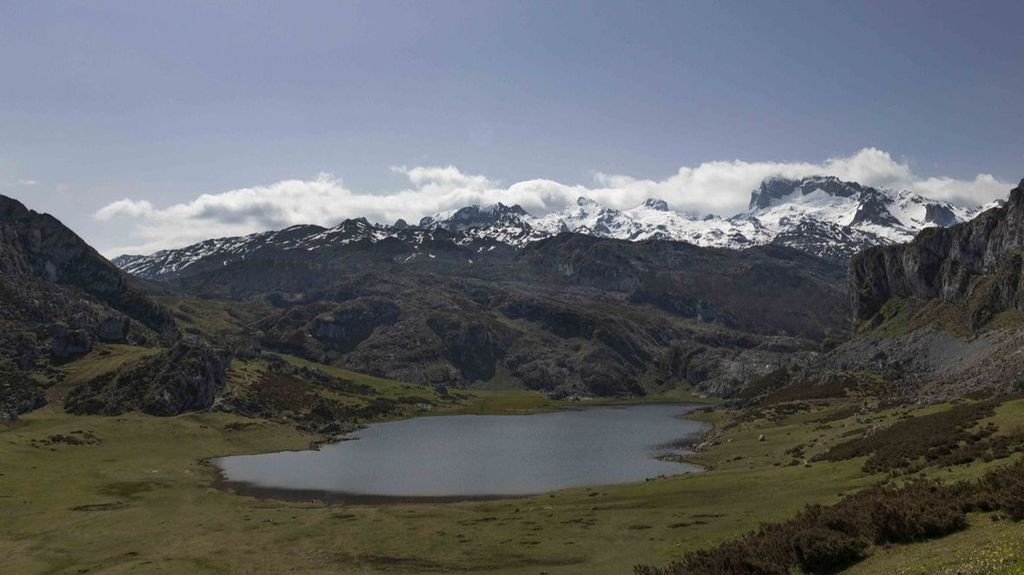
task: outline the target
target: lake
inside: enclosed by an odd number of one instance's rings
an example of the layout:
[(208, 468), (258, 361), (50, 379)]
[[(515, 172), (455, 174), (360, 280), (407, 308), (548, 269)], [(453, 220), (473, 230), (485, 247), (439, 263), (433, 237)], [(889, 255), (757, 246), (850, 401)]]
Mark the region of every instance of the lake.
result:
[(433, 416), (370, 425), (353, 436), (357, 439), (332, 444), (315, 450), (224, 457), (215, 461), (228, 485), (241, 489), (287, 496), (289, 492), (340, 496), (394, 498), (474, 498), (536, 494), (565, 488), (634, 482), (653, 477), (699, 471), (696, 465), (662, 460), (658, 456), (688, 454), (687, 446), (708, 425), (680, 417), (699, 406), (662, 404), (597, 407), (528, 415), (481, 416), (477, 415)]

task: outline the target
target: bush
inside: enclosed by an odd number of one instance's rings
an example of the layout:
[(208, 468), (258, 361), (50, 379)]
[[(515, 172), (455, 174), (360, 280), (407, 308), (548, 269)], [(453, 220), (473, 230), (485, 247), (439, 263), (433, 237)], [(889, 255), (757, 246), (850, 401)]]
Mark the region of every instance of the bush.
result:
[(829, 573), (836, 572), (862, 559), (870, 543), (863, 538), (852, 536), (842, 532), (829, 529), (807, 529), (798, 533), (794, 540), (794, 544), (800, 565), (804, 571), (815, 573)]
[(872, 519), (876, 543), (904, 543), (943, 536), (966, 527), (966, 515), (955, 497), (951, 497), (950, 489), (931, 482), (919, 480), (899, 490), (887, 490), (876, 488), (876, 493), (870, 500), (872, 507)]
[[(914, 469), (917, 461), (925, 460), (923, 465), (947, 465), (969, 462), (989, 450), (989, 442), (983, 440), (991, 431), (986, 428), (974, 434), (970, 431), (980, 420), (993, 414), (994, 408), (1001, 400), (992, 400), (956, 406), (946, 411), (901, 420), (884, 429), (866, 436), (839, 443), (814, 459), (818, 460), (839, 461), (869, 455), (863, 470), (869, 473), (901, 470), (906, 471)], [(994, 451), (1001, 443), (995, 442), (991, 444)]]
[(762, 575), (788, 574), (797, 569), (812, 573), (836, 572), (862, 559), (871, 544), (899, 544), (941, 537), (966, 527), (966, 512), (1002, 510), (1015, 520), (1024, 519), (1024, 460), (989, 472), (977, 481), (943, 485), (937, 482), (918, 479), (899, 487), (874, 486), (848, 496), (831, 506), (811, 505), (788, 521), (763, 525), (757, 530), (713, 548), (694, 551), (664, 568), (643, 565), (635, 568), (636, 575), (722, 575), (739, 573)]

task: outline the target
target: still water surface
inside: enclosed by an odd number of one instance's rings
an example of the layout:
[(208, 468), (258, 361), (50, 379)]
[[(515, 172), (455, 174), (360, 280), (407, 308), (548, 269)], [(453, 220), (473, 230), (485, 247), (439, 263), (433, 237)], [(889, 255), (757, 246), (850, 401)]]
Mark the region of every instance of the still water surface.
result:
[(340, 442), (315, 450), (226, 457), (214, 461), (229, 482), (244, 486), (282, 490), (315, 491), (358, 496), (399, 497), (477, 497), (532, 494), (572, 487), (604, 485), (639, 481), (652, 477), (698, 471), (694, 465), (658, 460), (658, 455), (687, 453), (680, 445), (703, 431), (707, 425), (679, 417), (698, 406), (686, 405), (636, 405), (616, 407), (598, 407), (529, 415), (497, 416), (432, 416), (372, 425), (356, 433), (356, 440)]

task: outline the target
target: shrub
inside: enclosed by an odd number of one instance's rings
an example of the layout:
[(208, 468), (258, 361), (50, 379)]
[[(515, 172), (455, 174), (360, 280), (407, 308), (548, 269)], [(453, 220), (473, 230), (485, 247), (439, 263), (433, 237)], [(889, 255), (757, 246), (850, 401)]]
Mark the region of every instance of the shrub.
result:
[(970, 431), (980, 420), (993, 414), (998, 399), (961, 405), (942, 412), (900, 420), (886, 428), (866, 436), (839, 443), (814, 459), (818, 460), (839, 461), (869, 455), (863, 470), (870, 473), (912, 469), (916, 461), (924, 460), (926, 465), (946, 465), (971, 461), (981, 452), (969, 447), (981, 441), (987, 429), (974, 433)]
[(806, 529), (799, 532), (794, 539), (794, 544), (800, 565), (804, 571), (815, 573), (830, 573), (838, 571), (862, 559), (870, 543), (863, 538), (852, 536), (846, 533), (825, 528), (827, 529)]
[(763, 525), (757, 530), (713, 548), (694, 551), (666, 567), (638, 566), (635, 570), (636, 575), (721, 575), (738, 573), (763, 575), (788, 574), (797, 569), (813, 573), (834, 573), (862, 559), (871, 544), (899, 544), (945, 536), (966, 526), (966, 512), (1002, 510), (1015, 520), (1024, 519), (1024, 461), (991, 471), (977, 481), (947, 485), (919, 479), (898, 487), (874, 486), (848, 496), (832, 506), (811, 505), (788, 521)]
[(966, 516), (955, 497), (951, 497), (950, 489), (931, 482), (919, 480), (899, 490), (886, 490), (879, 487), (870, 499), (872, 507), (872, 519), (876, 543), (903, 543), (943, 536), (963, 528), (966, 524)]

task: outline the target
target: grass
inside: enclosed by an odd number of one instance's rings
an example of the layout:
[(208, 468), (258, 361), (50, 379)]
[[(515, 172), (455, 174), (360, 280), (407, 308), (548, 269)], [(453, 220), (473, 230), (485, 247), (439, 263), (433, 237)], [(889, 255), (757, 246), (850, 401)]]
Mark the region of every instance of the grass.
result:
[[(634, 484), (569, 490), (536, 497), (479, 502), (355, 506), (249, 498), (213, 488), (216, 474), (203, 460), (222, 455), (305, 448), (314, 438), (285, 425), (213, 412), (162, 419), (132, 414), (119, 417), (69, 416), (53, 404), (16, 422), (0, 423), (0, 544), (4, 573), (351, 573), (480, 572), (517, 574), (628, 573), (636, 563), (664, 564), (690, 550), (730, 539), (764, 522), (789, 518), (809, 503), (827, 503), (881, 479), (861, 471), (865, 459), (792, 465), (797, 448), (808, 459), (837, 443), (850, 431), (894, 421), (903, 413), (894, 409), (867, 417), (853, 415), (821, 423), (859, 399), (809, 403), (778, 418), (748, 419), (732, 425), (723, 411), (693, 415), (718, 424), (714, 447), (691, 457), (710, 471)], [(461, 403), (438, 410), (448, 413), (522, 413), (581, 405), (516, 390), (478, 391), (464, 391)], [(420, 388), (324, 366), (315, 367), (370, 386), (388, 397), (432, 393)], [(118, 350), (67, 366), (67, 381), (115, 367), (130, 351)], [(46, 444), (47, 437), (86, 431), (102, 440), (91, 445)], [(1003, 422), (1020, 421), (1024, 402), (998, 408), (991, 419)], [(881, 549), (860, 567), (894, 563), (898, 550)], [(686, 391), (650, 401), (688, 399)], [(232, 376), (244, 378), (247, 367), (240, 363)], [(1009, 530), (1013, 524), (990, 522), (993, 529)], [(973, 529), (951, 537), (967, 537)]]
[[(238, 419), (218, 413), (165, 419), (134, 416), (120, 418), (72, 417), (46, 410), (11, 426), (1, 434), (0, 459), (6, 462), (0, 482), (0, 509), (6, 521), (0, 527), (0, 548), (21, 548), (22, 565), (10, 572), (126, 572), (133, 569), (167, 573), (489, 571), (506, 573), (567, 572), (627, 572), (635, 562), (665, 560), (686, 549), (741, 532), (762, 519), (785, 517), (808, 500), (832, 500), (837, 489), (861, 486), (855, 466), (835, 466), (813, 471), (802, 468), (725, 469), (711, 473), (626, 486), (564, 491), (549, 496), (481, 503), (349, 507), (257, 500), (211, 489), (212, 471), (198, 459), (224, 454), (303, 447), (309, 439), (283, 426), (265, 424), (229, 432), (225, 426)], [(104, 440), (98, 446), (57, 446), (51, 450), (33, 447), (30, 440), (84, 428)], [(770, 499), (763, 496), (764, 485), (776, 486)]]
[(408, 384), (351, 371), (341, 368), (320, 364), (293, 356), (280, 354), (272, 354), (296, 366), (320, 370), (332, 376), (372, 387), (378, 393), (385, 398), (391, 399), (414, 398), (429, 401), (435, 397), (433, 391), (424, 387)]
[(246, 334), (268, 313), (266, 307), (258, 302), (243, 302), (174, 296), (170, 297), (165, 296), (154, 298), (160, 303), (169, 309), (179, 323), (194, 328), (207, 335)]
[(123, 366), (160, 353), (160, 348), (148, 348), (144, 347), (114, 344), (98, 344), (94, 350), (79, 360), (64, 366), (63, 371), (64, 379), (47, 389), (47, 399), (51, 402), (61, 402), (66, 394), (75, 387), (106, 373), (113, 371)]
[[(840, 492), (867, 484), (855, 465), (841, 464), (811, 469), (754, 464), (749, 468), (735, 461), (721, 464), (713, 472), (630, 485), (565, 491), (545, 496), (488, 502), (382, 506), (343, 506), (252, 499), (211, 488), (214, 472), (199, 460), (220, 455), (304, 447), (311, 439), (281, 425), (262, 423), (231, 432), (228, 425), (240, 419), (226, 414), (204, 414), (162, 419), (133, 415), (117, 418), (71, 417), (48, 407), (4, 428), (0, 435), (0, 461), (5, 462), (0, 484), (0, 515), (0, 549), (17, 550), (18, 563), (5, 566), (12, 573), (64, 573), (87, 569), (94, 573), (148, 572), (183, 573), (297, 573), (455, 571), (510, 573), (627, 573), (636, 562), (662, 562), (694, 547), (740, 533), (765, 519), (786, 517), (808, 501), (830, 501)], [(706, 461), (745, 452), (752, 463), (804, 436), (772, 427), (772, 440), (755, 444), (740, 436), (724, 451), (700, 456)], [(103, 439), (99, 445), (34, 447), (32, 441), (83, 429)], [(489, 412), (514, 405), (509, 397), (481, 406)], [(772, 497), (764, 497), (765, 485), (772, 486)]]

